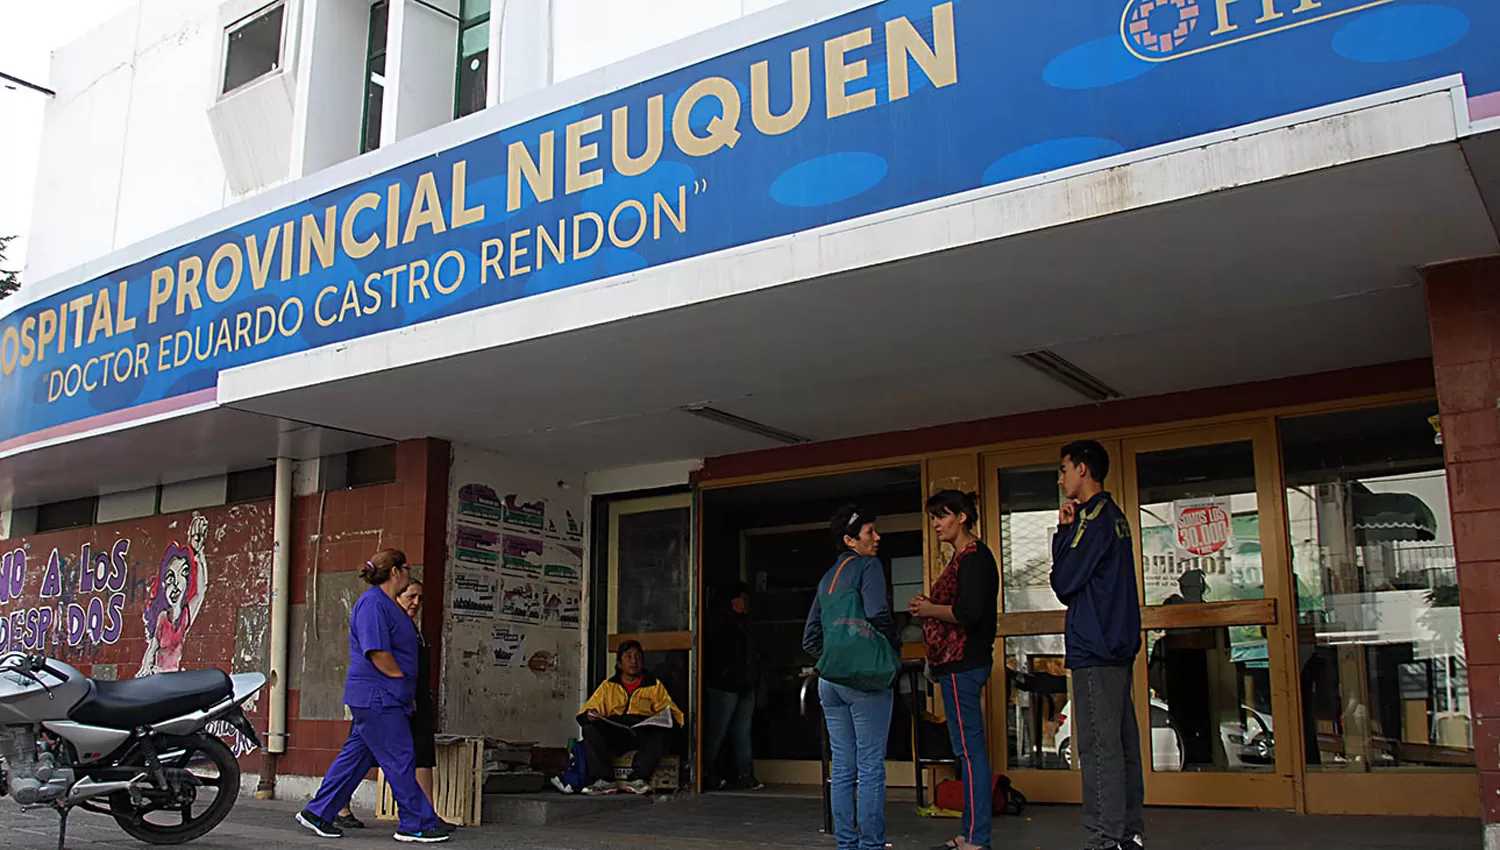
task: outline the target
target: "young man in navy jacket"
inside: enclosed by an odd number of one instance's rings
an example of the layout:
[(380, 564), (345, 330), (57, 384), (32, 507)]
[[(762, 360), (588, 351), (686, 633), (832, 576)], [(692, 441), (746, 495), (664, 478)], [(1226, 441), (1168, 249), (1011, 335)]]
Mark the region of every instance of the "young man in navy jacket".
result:
[(1079, 441), (1062, 448), (1058, 482), (1067, 500), (1061, 508), (1053, 545), (1052, 589), (1066, 606), (1066, 665), (1073, 675), (1073, 727), (1081, 766), (1083, 793), (1083, 823), (1089, 834), (1087, 850), (1132, 850), (1143, 846), (1143, 778), (1140, 743), (1132, 692), (1134, 662), (1141, 648), (1141, 622), (1130, 524), (1103, 485), (1109, 471), (1109, 456), (1096, 441)]

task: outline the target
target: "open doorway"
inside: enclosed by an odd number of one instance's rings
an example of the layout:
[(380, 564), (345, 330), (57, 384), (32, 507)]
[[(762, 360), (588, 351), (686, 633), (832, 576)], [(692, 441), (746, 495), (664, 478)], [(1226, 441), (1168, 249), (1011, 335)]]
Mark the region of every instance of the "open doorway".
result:
[[(730, 602), (743, 589), (749, 594), (745, 625), (756, 653), (761, 676), (750, 733), (755, 773), (766, 784), (819, 784), (821, 746), (815, 693), (809, 696), (813, 717), (801, 716), (801, 690), (813, 660), (801, 649), (804, 627), (819, 581), (838, 555), (828, 528), (832, 513), (849, 502), (876, 513), (882, 539), (880, 557), (884, 565), (898, 627), (908, 630), (907, 600), (924, 590), (922, 469), (915, 465), (708, 490), (702, 493), (703, 529), (702, 547), (704, 595), (703, 680), (711, 685), (715, 669), (732, 662), (740, 647), (712, 625), (732, 616)], [(887, 761), (911, 761), (911, 721), (905, 701), (897, 699), (887, 749)], [(734, 778), (733, 741), (726, 742), (715, 762), (710, 751), (714, 718), (705, 717), (703, 776)], [(891, 781), (901, 783), (910, 769), (893, 771)], [(705, 711), (713, 713), (713, 699), (705, 699)]]

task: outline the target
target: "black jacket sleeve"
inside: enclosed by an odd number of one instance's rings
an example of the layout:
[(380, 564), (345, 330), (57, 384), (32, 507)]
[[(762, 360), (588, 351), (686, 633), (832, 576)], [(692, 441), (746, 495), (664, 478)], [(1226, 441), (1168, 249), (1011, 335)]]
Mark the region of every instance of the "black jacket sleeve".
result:
[(986, 547), (981, 547), (961, 558), (958, 573), (958, 595), (952, 607), (954, 616), (960, 626), (968, 630), (987, 620), (994, 620), (997, 615), (997, 599), (999, 587), (997, 566), (993, 556)]

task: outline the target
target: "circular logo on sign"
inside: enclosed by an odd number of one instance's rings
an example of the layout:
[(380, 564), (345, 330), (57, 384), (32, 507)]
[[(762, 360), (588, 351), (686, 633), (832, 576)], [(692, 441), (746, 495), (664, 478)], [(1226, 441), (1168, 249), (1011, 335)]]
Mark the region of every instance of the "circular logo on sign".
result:
[(1182, 549), (1195, 556), (1206, 556), (1221, 551), (1226, 545), (1230, 535), (1230, 516), (1222, 507), (1214, 505), (1187, 507), (1179, 515), (1177, 523), (1177, 542)]
[(1145, 53), (1164, 56), (1177, 50), (1196, 28), (1200, 15), (1199, 0), (1140, 0), (1127, 15), (1125, 27), (1127, 35), (1136, 46)]

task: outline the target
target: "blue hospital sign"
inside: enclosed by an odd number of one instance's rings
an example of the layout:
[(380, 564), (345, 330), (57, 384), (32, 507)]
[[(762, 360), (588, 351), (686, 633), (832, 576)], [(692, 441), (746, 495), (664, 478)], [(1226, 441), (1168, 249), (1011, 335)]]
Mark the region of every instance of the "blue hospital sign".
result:
[(1069, 0), (888, 0), (463, 143), (210, 235), (12, 311), (0, 321), (0, 448), (213, 390), (221, 370), (771, 238), (1460, 72), (1472, 97), (1500, 91), (1500, 6), (1493, 0)]

